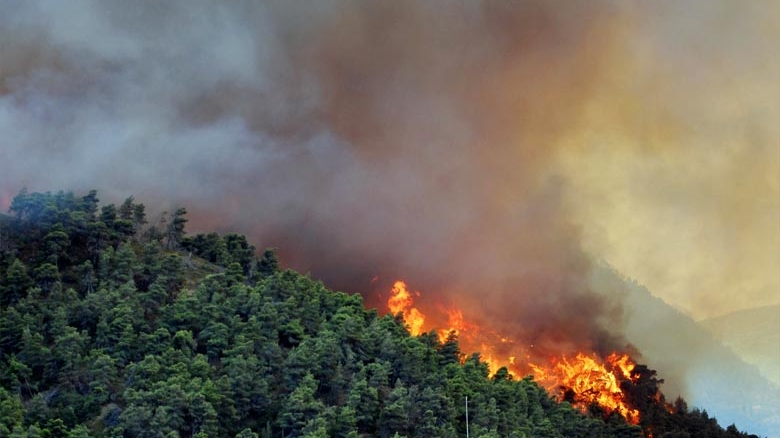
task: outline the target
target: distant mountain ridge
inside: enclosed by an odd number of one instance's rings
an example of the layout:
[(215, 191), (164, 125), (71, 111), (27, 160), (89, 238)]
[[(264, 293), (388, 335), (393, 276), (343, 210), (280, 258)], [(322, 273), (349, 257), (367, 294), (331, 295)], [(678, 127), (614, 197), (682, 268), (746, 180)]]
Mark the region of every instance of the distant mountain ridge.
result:
[(594, 269), (591, 278), (591, 286), (610, 300), (619, 299), (623, 306), (623, 334), (642, 354), (639, 362), (647, 364), (658, 371), (658, 375), (667, 382), (661, 388), (669, 401), (681, 394), (692, 406), (706, 407), (707, 412), (724, 424), (736, 423), (763, 436), (780, 438), (780, 387), (761, 375), (758, 368), (742, 359), (732, 350), (719, 341), (706, 329), (688, 316), (654, 295), (645, 287), (623, 275), (609, 266), (601, 265)]
[(762, 375), (776, 384), (780, 386), (780, 305), (753, 308), (734, 312), (724, 315), (699, 321), (700, 325), (706, 329), (716, 338), (732, 349), (745, 361), (757, 366)]

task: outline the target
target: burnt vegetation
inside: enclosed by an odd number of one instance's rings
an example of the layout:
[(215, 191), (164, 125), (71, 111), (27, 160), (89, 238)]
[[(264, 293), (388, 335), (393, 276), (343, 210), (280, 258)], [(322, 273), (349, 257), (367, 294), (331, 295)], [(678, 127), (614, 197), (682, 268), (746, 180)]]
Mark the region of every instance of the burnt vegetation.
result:
[(257, 252), (241, 234), (186, 234), (186, 209), (180, 208), (149, 225), (144, 206), (131, 197), (120, 205), (101, 205), (94, 190), (82, 196), (66, 193), (21, 193), (13, 199), (8, 216), (0, 213), (0, 437), (465, 437), (468, 401), (469, 436), (477, 437), (751, 437), (732, 425), (724, 430), (704, 411), (690, 410), (682, 399), (665, 404), (655, 372), (640, 365), (638, 380), (624, 387), (632, 405), (642, 413), (639, 426), (631, 426), (619, 415), (593, 407), (586, 414), (552, 397), (529, 377), (514, 380), (503, 367), (492, 377), (478, 355), (463, 356), (453, 335), (442, 343), (434, 332), (412, 338), (399, 317), (380, 316), (376, 310), (366, 309), (361, 297), (332, 291), (308, 277), (280, 267), (273, 249)]

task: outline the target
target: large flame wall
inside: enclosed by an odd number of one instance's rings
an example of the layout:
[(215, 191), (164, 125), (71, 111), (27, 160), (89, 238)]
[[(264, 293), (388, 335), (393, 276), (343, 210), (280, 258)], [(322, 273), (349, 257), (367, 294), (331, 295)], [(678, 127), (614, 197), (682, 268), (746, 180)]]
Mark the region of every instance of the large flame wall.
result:
[(425, 314), (415, 306), (422, 296), (421, 292), (412, 292), (404, 281), (399, 280), (394, 282), (387, 299), (387, 309), (392, 316), (400, 315), (411, 336), (419, 336), (427, 332), (436, 331), (442, 344), (457, 340), (463, 359), (472, 354), (479, 354), (482, 361), (486, 362), (490, 374), (494, 375), (504, 367), (512, 377), (532, 376), (554, 396), (567, 401), (584, 410), (596, 405), (600, 406), (607, 414), (618, 413), (635, 425), (639, 422), (640, 412), (631, 406), (623, 386), (634, 383), (638, 377), (632, 373), (636, 365), (628, 354), (615, 352), (605, 356), (591, 351), (579, 351), (575, 353), (554, 351), (542, 346), (535, 348), (532, 342), (525, 338), (513, 339), (492, 329), (493, 325), (488, 322), (483, 326), (468, 320), (461, 309), (440, 304), (433, 314)]

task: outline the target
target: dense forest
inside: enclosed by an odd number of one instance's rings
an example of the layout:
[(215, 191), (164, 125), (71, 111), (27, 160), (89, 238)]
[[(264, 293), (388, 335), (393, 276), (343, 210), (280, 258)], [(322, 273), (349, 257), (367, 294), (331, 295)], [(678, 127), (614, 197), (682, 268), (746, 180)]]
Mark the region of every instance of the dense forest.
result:
[(80, 197), (71, 193), (23, 193), (14, 197), (8, 214), (0, 214), (0, 437), (465, 437), (476, 437), (749, 437), (732, 425), (724, 430), (704, 411), (688, 409), (683, 400), (664, 404), (655, 372), (640, 366), (644, 378), (628, 393), (643, 416), (638, 426), (628, 424), (620, 415), (606, 413), (593, 406), (586, 413), (552, 397), (530, 377), (515, 380), (503, 368), (491, 376), (478, 354), (463, 354), (453, 334), (443, 343), (435, 332), (411, 337), (401, 317), (366, 309), (360, 296), (330, 291), (323, 284), (291, 270), (281, 269), (274, 250), (258, 251), (240, 234), (186, 234), (186, 210), (182, 207), (150, 224), (143, 205), (130, 198), (120, 205), (101, 204), (94, 190)]

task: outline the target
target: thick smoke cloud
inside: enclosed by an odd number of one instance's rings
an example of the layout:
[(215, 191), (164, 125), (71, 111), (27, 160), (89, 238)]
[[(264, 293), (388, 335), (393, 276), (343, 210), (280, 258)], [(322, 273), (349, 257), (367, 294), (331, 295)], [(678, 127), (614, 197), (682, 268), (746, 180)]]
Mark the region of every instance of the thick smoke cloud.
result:
[(578, 129), (572, 130), (566, 158), (578, 220), (583, 225), (585, 246), (697, 320), (741, 309), (777, 304), (780, 299), (780, 123), (780, 61), (771, 47), (780, 35), (780, 5), (759, 2), (740, 4), (729, 2), (661, 2), (646, 10), (632, 37), (632, 62), (614, 65), (610, 79), (603, 81)]
[(5, 197), (24, 186), (32, 190), (99, 189), (104, 199), (117, 201), (131, 194), (154, 209), (187, 206), (193, 226), (202, 230), (237, 230), (249, 234), (256, 245), (278, 247), (283, 260), (339, 289), (362, 293), (374, 305), (399, 276), (430, 299), (420, 305), (454, 304), (469, 311), (469, 317), (529, 345), (529, 354), (629, 348), (621, 335), (621, 301), (589, 290), (587, 280), (594, 259), (601, 257), (699, 317), (779, 301), (780, 192), (777, 63), (768, 46), (778, 35), (778, 8), (765, 3), (738, 5), (723, 1), (687, 4), (605, 1), (437, 2), (291, 2), (123, 1), (0, 2), (0, 188)]
[(620, 10), (607, 3), (580, 6), (545, 3), (426, 6), (412, 2), (365, 4), (334, 3), (312, 7), (226, 5), (207, 2), (110, 4), (85, 2), (16, 11), (4, 27), (10, 40), (2, 116), (8, 182), (30, 186), (107, 187), (112, 193), (172, 201), (189, 206), (196, 226), (243, 229), (264, 245), (279, 246), (283, 259), (339, 288), (367, 293), (370, 302), (378, 289), (402, 275), (418, 288), (460, 304), (475, 304), (479, 315), (501, 314), (502, 330), (541, 345), (555, 337), (555, 350), (585, 348), (612, 338), (594, 322), (606, 314), (603, 303), (584, 286), (589, 260), (579, 247), (579, 232), (564, 201), (567, 180), (553, 169), (557, 138), (576, 120), (615, 44), (608, 19), (620, 19)]

